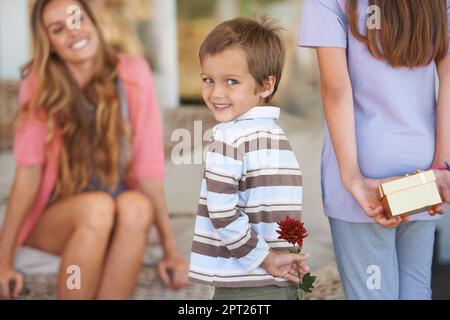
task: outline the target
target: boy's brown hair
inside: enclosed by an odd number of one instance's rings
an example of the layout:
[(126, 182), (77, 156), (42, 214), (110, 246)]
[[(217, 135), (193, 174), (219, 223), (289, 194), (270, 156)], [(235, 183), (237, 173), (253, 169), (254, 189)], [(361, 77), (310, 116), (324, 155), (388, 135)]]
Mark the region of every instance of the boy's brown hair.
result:
[(276, 80), (273, 93), (265, 99), (266, 104), (272, 99), (278, 88), (282, 74), (285, 60), (285, 49), (283, 43), (278, 34), (283, 29), (277, 26), (274, 20), (263, 17), (258, 21), (246, 18), (238, 18), (226, 21), (217, 26), (205, 39), (200, 49), (199, 54), (201, 64), (208, 55), (214, 55), (236, 46), (244, 50), (247, 56), (247, 62), (250, 73), (261, 87), (268, 76), (274, 76)]

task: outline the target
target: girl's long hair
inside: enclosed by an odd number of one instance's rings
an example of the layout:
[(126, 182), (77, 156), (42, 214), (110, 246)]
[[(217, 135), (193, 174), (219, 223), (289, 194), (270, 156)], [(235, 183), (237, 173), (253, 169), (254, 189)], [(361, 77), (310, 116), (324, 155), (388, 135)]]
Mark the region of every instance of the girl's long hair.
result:
[(413, 68), (430, 64), (434, 60), (439, 61), (448, 53), (448, 21), (446, 0), (370, 0), (370, 5), (377, 5), (381, 12), (381, 30), (367, 28), (367, 35), (363, 35), (358, 28), (359, 17), (358, 12), (358, 0), (347, 0), (347, 10), (349, 25), (352, 32), (357, 39), (367, 44), (369, 51), (374, 57), (385, 60), (394, 67), (408, 67)]
[[(95, 67), (94, 74), (87, 85), (81, 90), (76, 83), (64, 62), (59, 56), (51, 52), (51, 46), (42, 18), (45, 7), (52, 0), (37, 0), (33, 8), (31, 19), (33, 54), (33, 58), (23, 69), (23, 76), (33, 73), (37, 78), (37, 87), (32, 100), (21, 107), (19, 122), (25, 118), (29, 111), (35, 111), (45, 114), (48, 130), (48, 134), (46, 142), (47, 152), (58, 128), (62, 138), (62, 147), (59, 159), (59, 170), (54, 194), (55, 198), (65, 198), (81, 191), (88, 186), (90, 178), (95, 175), (103, 186), (111, 190), (116, 186), (122, 172), (119, 165), (124, 137), (129, 139), (130, 133), (127, 123), (123, 121), (120, 110), (120, 98), (117, 88), (118, 66), (118, 57), (116, 52), (106, 43), (92, 10), (87, 0), (77, 0), (89, 17), (97, 30), (99, 37), (99, 48), (95, 58)], [(85, 104), (87, 100), (94, 106), (94, 111), (93, 125), (90, 124)]]

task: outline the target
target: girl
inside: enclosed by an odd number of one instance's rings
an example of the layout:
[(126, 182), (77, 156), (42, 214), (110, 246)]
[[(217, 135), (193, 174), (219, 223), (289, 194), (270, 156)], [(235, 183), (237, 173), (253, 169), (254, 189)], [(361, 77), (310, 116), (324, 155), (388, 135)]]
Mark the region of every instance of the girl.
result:
[[(424, 213), (405, 219), (386, 219), (380, 202), (377, 197), (377, 187), (385, 181), (414, 171), (419, 168), (424, 170), (450, 160), (450, 64), (448, 19), (450, 15), (450, 1), (444, 0), (360, 0), (305, 0), (299, 46), (317, 48), (322, 84), (322, 95), (326, 120), (324, 144), (322, 158), (322, 186), (325, 211), (329, 218), (337, 262), (347, 299), (431, 299), (431, 268), (436, 218)], [(448, 202), (449, 173), (435, 171), (444, 196)], [(381, 28), (373, 28), (367, 23), (368, 13), (380, 14)], [(435, 75), (436, 65), (440, 81), (438, 103), (435, 94)], [(443, 206), (430, 210), (431, 215), (443, 212)]]
[[(22, 287), (22, 276), (15, 271), (12, 264), (15, 246), (23, 244), (62, 256), (58, 279), (58, 297), (64, 299), (126, 299), (131, 294), (140, 269), (147, 242), (148, 231), (152, 225), (157, 226), (166, 255), (159, 267), (160, 276), (167, 286), (174, 289), (186, 285), (188, 264), (178, 253), (170, 228), (162, 182), (164, 166), (160, 117), (150, 71), (144, 59), (115, 53), (105, 41), (87, 1), (53, 0), (37, 0), (32, 13), (33, 59), (25, 69), (26, 76), (21, 85), (20, 92), (21, 109), (15, 143), (17, 170), (6, 213), (6, 220), (0, 242), (0, 284), (2, 298), (10, 298), (9, 283), (15, 280), (16, 286), (12, 296), (16, 298)], [(66, 269), (72, 265), (79, 266), (81, 274), (81, 290), (66, 289)], [(81, 28), (73, 29), (66, 21), (69, 17), (66, 10), (71, 4), (81, 8)], [(168, 276), (173, 271), (173, 282)]]

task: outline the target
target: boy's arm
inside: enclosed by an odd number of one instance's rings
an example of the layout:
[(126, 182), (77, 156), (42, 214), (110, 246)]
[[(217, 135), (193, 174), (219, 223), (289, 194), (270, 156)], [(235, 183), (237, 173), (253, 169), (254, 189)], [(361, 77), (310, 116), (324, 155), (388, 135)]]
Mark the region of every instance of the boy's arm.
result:
[(205, 176), (207, 192), (207, 205), (210, 218), (215, 228), (216, 228), (223, 243), (235, 258), (240, 262), (247, 272), (249, 272), (259, 267), (269, 254), (269, 246), (260, 235), (257, 234), (251, 227), (248, 216), (238, 208), (238, 200), (239, 182), (243, 175), (244, 162), (244, 158), (237, 148), (231, 146), (219, 141), (215, 141), (208, 152), (207, 156)]

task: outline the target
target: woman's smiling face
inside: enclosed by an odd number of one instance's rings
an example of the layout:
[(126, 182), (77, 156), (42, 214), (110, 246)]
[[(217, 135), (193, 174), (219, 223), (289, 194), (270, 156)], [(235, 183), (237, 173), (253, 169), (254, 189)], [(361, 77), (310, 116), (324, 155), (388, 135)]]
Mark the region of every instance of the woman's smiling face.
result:
[[(83, 63), (93, 58), (97, 53), (99, 46), (99, 36), (96, 28), (92, 21), (79, 2), (71, 0), (53, 0), (48, 3), (45, 8), (42, 17), (43, 23), (46, 28), (52, 51), (58, 55), (63, 61), (69, 64), (76, 64)], [(68, 22), (72, 22), (74, 18), (79, 18), (72, 13), (68, 13), (69, 6), (76, 6), (80, 9), (79, 14), (80, 28), (71, 28)]]

